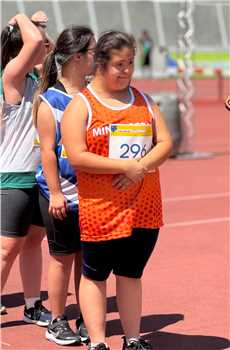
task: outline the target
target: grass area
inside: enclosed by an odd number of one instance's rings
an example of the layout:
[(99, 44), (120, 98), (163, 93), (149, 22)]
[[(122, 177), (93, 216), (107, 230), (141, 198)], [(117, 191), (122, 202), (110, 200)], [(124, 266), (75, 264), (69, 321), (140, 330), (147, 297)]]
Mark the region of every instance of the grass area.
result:
[[(213, 62), (230, 61), (230, 52), (196, 52), (192, 53), (192, 60), (195, 61), (206, 61)], [(171, 54), (172, 58), (176, 59), (180, 58), (181, 55), (176, 52), (172, 52)]]

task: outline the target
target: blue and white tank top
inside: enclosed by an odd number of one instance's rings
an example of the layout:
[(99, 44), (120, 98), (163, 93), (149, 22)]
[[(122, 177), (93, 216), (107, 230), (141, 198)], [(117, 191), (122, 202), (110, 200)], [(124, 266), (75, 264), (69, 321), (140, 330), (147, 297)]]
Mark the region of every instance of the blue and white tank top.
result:
[[(64, 111), (70, 101), (71, 101), (72, 97), (66, 93), (64, 86), (59, 82), (55, 86), (50, 88), (44, 93), (40, 97), (49, 107), (54, 117), (56, 128), (56, 134), (55, 151), (57, 158), (57, 163), (59, 171), (59, 178), (61, 189), (67, 201), (67, 205), (70, 210), (76, 211), (78, 207), (77, 182), (75, 172), (68, 161), (66, 153), (61, 141), (61, 129), (60, 131), (61, 120)], [(49, 199), (50, 194), (49, 190), (43, 171), (42, 165), (40, 165), (37, 172), (36, 177), (37, 182), (39, 186), (41, 192), (45, 198)]]

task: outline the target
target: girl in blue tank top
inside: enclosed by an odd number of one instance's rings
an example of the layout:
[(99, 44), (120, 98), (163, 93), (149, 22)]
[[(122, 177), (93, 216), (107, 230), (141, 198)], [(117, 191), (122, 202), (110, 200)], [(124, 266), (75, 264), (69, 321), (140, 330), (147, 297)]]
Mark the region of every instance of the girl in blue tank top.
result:
[[(57, 166), (59, 171), (59, 183), (63, 194), (65, 198), (68, 209), (72, 211), (76, 211), (77, 209), (78, 201), (76, 187), (76, 178), (75, 173), (69, 162), (64, 148), (61, 141), (61, 135), (60, 124), (63, 112), (68, 104), (71, 100), (72, 96), (67, 93), (63, 84), (58, 80), (57, 83), (52, 87), (47, 89), (40, 97), (43, 102), (47, 104), (53, 116), (55, 125), (55, 146), (54, 151), (56, 155)], [(41, 164), (38, 169), (36, 177), (41, 193), (46, 199), (50, 200), (50, 192), (43, 169)]]
[(41, 82), (34, 105), (34, 121), (37, 128), (41, 152), (41, 164), (37, 173), (36, 178), (40, 191), (39, 202), (47, 234), (50, 256), (50, 263), (48, 277), (48, 290), (51, 302), (52, 320), (46, 332), (46, 338), (60, 345), (79, 344), (88, 341), (88, 335), (81, 315), (76, 321), (77, 333), (73, 332), (68, 323), (65, 313), (65, 307), (67, 296), (69, 280), (73, 261), (75, 262), (75, 282), (76, 298), (78, 303), (79, 282), (81, 273), (80, 230), (78, 220), (78, 208), (77, 185), (75, 174), (68, 161), (67, 155), (62, 144), (60, 124), (64, 110), (72, 99), (86, 84), (86, 75), (92, 74), (95, 40), (92, 32), (89, 28), (80, 26), (73, 26), (64, 30), (59, 36), (52, 51), (45, 61)]

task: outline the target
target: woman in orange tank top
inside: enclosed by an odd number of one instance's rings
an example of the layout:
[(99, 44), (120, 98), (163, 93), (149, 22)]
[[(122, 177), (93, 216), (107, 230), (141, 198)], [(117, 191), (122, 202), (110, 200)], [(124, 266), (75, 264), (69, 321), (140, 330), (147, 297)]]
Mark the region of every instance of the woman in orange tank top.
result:
[(145, 266), (154, 248), (162, 221), (162, 213), (161, 196), (158, 167), (166, 160), (171, 150), (172, 144), (170, 136), (161, 113), (150, 97), (134, 89), (130, 84), (134, 68), (135, 42), (132, 36), (121, 32), (109, 31), (100, 36), (95, 53), (95, 75), (91, 83), (68, 105), (62, 120), (62, 132), (63, 142), (71, 164), (77, 170), (79, 198), (80, 220), (83, 260), (83, 275), (80, 287), (80, 304), (91, 341), (89, 350), (108, 350), (105, 334), (106, 296), (106, 281), (111, 271), (116, 275), (117, 301), (124, 333), (123, 350), (134, 349), (152, 349), (151, 345), (140, 337), (141, 299), (141, 277)]

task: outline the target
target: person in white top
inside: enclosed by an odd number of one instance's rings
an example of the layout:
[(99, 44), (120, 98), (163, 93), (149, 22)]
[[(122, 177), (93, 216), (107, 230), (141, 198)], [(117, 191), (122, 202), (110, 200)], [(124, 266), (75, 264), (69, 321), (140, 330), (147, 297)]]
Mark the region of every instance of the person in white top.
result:
[[(1, 65), (2, 73), (2, 102), (0, 151), (1, 153), (0, 170), (1, 220), (1, 287), (4, 288), (12, 266), (18, 254), (20, 253), (20, 267), (25, 299), (24, 321), (44, 326), (48, 325), (52, 315), (42, 304), (40, 297), (42, 266), (42, 258), (41, 243), (45, 235), (36, 205), (38, 195), (36, 186), (35, 175), (36, 168), (40, 160), (39, 150), (34, 141), (36, 136), (32, 118), (32, 99), (37, 86), (36, 77), (31, 74), (36, 64), (42, 63), (45, 57), (45, 32), (38, 25), (47, 22), (48, 18), (44, 12), (40, 11), (33, 15), (33, 22), (24, 14), (20, 13), (13, 17), (1, 33)], [(37, 224), (36, 228), (31, 224)]]

